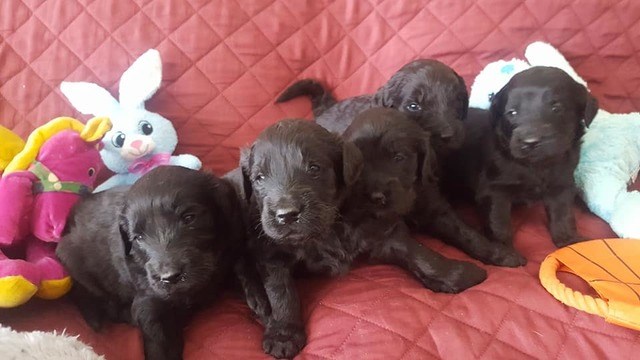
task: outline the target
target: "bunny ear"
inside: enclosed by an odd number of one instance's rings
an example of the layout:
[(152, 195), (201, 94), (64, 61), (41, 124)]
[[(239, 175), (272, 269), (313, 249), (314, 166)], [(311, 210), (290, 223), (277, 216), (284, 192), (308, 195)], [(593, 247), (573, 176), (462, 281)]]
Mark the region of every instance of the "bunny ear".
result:
[(120, 104), (126, 108), (144, 108), (144, 102), (150, 98), (156, 91), (159, 87), (162, 79), (162, 66), (159, 52), (154, 49), (150, 49), (140, 56), (123, 74), (120, 80), (119, 89), (119, 96)]
[(93, 83), (83, 82), (62, 82), (60, 86), (61, 91), (75, 108), (83, 114), (98, 116), (103, 116), (110, 115), (120, 106), (115, 98), (107, 91), (103, 88)]

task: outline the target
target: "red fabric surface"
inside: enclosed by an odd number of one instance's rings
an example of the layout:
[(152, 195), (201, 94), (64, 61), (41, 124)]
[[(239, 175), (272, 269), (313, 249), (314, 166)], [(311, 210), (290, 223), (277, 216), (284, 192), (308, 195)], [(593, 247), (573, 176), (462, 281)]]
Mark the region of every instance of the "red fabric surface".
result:
[[(181, 138), (177, 153), (193, 153), (202, 159), (206, 167), (220, 174), (237, 165), (238, 147), (250, 143), (261, 129), (284, 117), (310, 116), (309, 105), (304, 99), (277, 106), (272, 101), (287, 85), (302, 77), (323, 78), (339, 98), (375, 91), (399, 66), (417, 57), (435, 57), (455, 68), (468, 83), (487, 62), (521, 56), (525, 46), (534, 40), (545, 40), (558, 47), (586, 80), (604, 108), (617, 113), (640, 109), (640, 2), (611, 0), (521, 1), (512, 0), (408, 1), (219, 0), (212, 2), (197, 0), (17, 0), (0, 2), (0, 123), (25, 137), (34, 127), (62, 114), (87, 119), (74, 111), (58, 89), (61, 80), (96, 82), (116, 94), (119, 76), (137, 56), (153, 46), (162, 53), (164, 85), (146, 106), (172, 120)], [(341, 279), (301, 279), (299, 283), (309, 339), (300, 359), (551, 358), (631, 358), (639, 349), (637, 332), (611, 325), (598, 318), (564, 306), (547, 294), (537, 280), (538, 263), (553, 249), (546, 228), (546, 218), (541, 206), (515, 209), (516, 246), (530, 261), (525, 268), (509, 269), (485, 266), (490, 276), (485, 282), (458, 295), (434, 294), (394, 267), (361, 265)], [(186, 330), (185, 359), (243, 359), (264, 358), (260, 345), (262, 327), (252, 319), (246, 306), (230, 293), (224, 300), (201, 312)], [(139, 331), (126, 325), (112, 325), (99, 335), (90, 331), (74, 307), (66, 301), (34, 301), (15, 309), (0, 309), (0, 322), (18, 329), (68, 330), (111, 359), (141, 359)], [(614, 235), (606, 224), (577, 205), (578, 226), (583, 235), (594, 238)], [(450, 257), (467, 258), (461, 253), (431, 238), (425, 243)], [(470, 221), (476, 220), (471, 210), (463, 209)]]

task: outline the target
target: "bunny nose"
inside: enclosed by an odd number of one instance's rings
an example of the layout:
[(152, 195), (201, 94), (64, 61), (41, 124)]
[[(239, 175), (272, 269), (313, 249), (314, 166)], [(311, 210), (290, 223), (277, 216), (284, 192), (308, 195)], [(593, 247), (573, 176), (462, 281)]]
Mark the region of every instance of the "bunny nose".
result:
[(135, 140), (129, 145), (132, 147), (138, 150), (142, 147), (143, 143), (141, 140)]

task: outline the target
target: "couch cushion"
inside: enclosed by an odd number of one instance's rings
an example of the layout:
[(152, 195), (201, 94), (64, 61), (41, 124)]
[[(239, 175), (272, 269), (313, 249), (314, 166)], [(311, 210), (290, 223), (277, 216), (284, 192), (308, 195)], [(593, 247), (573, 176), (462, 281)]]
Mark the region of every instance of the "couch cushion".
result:
[[(302, 77), (322, 78), (340, 98), (373, 91), (404, 63), (417, 57), (434, 57), (452, 66), (469, 82), (487, 62), (523, 55), (523, 50), (530, 41), (545, 40), (558, 47), (586, 80), (604, 108), (617, 113), (640, 109), (640, 1), (552, 0), (403, 1), (221, 0), (210, 2), (195, 0), (39, 0), (0, 1), (0, 123), (23, 136), (47, 120), (66, 114), (88, 119), (73, 110), (58, 89), (60, 81), (95, 81), (117, 95), (117, 82), (122, 72), (138, 56), (152, 46), (160, 50), (163, 60), (163, 86), (146, 106), (172, 120), (181, 138), (177, 152), (193, 153), (203, 159), (205, 167), (221, 174), (237, 165), (238, 148), (251, 142), (260, 130), (283, 117), (310, 116), (308, 100), (297, 100), (278, 106), (272, 101), (287, 85)], [(542, 206), (515, 209), (516, 247), (530, 259), (525, 268), (507, 269), (488, 266), (489, 280), (458, 295), (437, 294), (424, 289), (403, 271), (389, 266), (360, 264), (354, 271), (339, 279), (312, 278), (298, 280), (310, 342), (299, 358), (315, 359), (534, 358), (631, 358), (638, 347), (638, 332), (607, 324), (601, 319), (564, 306), (546, 293), (537, 280), (538, 263), (552, 250)], [(260, 348), (261, 326), (253, 319), (245, 305), (230, 291), (223, 300), (198, 314), (186, 331), (186, 359), (266, 359)], [(112, 325), (97, 335), (88, 328), (75, 308), (65, 301), (34, 301), (16, 309), (0, 309), (0, 321), (17, 329), (68, 330), (111, 359), (141, 359), (142, 353), (138, 330), (126, 325)], [(613, 236), (607, 225), (578, 206), (578, 227), (584, 236), (593, 238)], [(450, 257), (468, 259), (464, 254), (433, 239), (423, 238), (424, 243)], [(470, 209), (462, 208), (469, 221), (477, 220)]]

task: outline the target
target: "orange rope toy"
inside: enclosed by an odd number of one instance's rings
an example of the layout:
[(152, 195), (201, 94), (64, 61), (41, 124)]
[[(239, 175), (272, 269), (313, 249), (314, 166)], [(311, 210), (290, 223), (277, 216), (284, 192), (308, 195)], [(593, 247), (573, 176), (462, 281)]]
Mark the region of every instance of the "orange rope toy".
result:
[[(559, 249), (547, 256), (540, 266), (539, 277), (544, 288), (558, 300), (567, 305), (604, 318), (608, 322), (640, 331), (640, 240), (626, 239), (598, 239), (579, 243)], [(569, 272), (576, 275), (583, 279), (599, 294), (598, 298), (583, 294), (568, 287), (557, 278), (557, 271)]]

